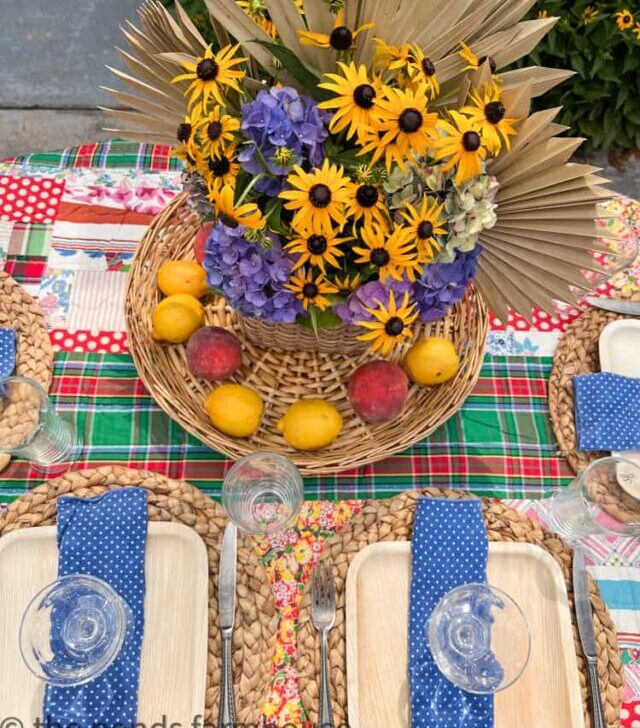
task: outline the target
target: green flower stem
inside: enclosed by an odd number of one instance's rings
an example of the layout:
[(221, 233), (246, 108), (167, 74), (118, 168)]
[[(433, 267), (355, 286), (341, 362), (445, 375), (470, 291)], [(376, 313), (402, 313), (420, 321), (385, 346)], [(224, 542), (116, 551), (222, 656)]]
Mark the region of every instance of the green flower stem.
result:
[(240, 197), (235, 203), (239, 206), (245, 200), (249, 193), (259, 180), (268, 176), (270, 176), (266, 174), (259, 174), (253, 177), (251, 181), (243, 191)]

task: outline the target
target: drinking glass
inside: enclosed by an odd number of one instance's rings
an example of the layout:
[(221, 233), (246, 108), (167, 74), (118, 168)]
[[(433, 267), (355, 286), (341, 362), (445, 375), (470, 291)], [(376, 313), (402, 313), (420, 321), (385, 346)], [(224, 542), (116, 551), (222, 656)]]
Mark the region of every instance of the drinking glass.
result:
[(476, 694), (491, 694), (508, 688), (519, 678), (528, 663), (530, 651), (530, 634), (524, 614), (516, 602), (507, 594), (501, 590), (483, 583), (470, 583), (452, 589), (437, 604), (430, 616), (427, 625), (427, 636), (430, 650), (439, 669), (448, 680), (465, 691)]
[(597, 459), (580, 473), (571, 485), (561, 489), (553, 496), (549, 517), (549, 524), (552, 530), (572, 541), (578, 540), (585, 536), (611, 534), (622, 536), (640, 535), (640, 466), (634, 462), (615, 456)]
[(265, 535), (288, 528), (294, 522), (303, 500), (303, 481), (297, 468), (290, 460), (278, 454), (270, 452), (256, 452), (240, 459), (231, 467), (224, 480), (222, 488), (222, 503), (229, 517), (239, 528), (252, 535)]
[(46, 587), (35, 596), (25, 611), (20, 628), (19, 640), (22, 658), (30, 671), (41, 680), (52, 686), (67, 687), (82, 685), (93, 680), (103, 673), (115, 660), (132, 631), (133, 619), (128, 605), (108, 583), (88, 575), (71, 575), (62, 578)]
[(14, 376), (0, 382), (0, 453), (9, 453), (32, 462), (34, 466), (50, 473), (67, 469), (79, 457), (82, 447), (80, 438), (74, 426), (56, 414), (44, 389), (35, 381), (24, 377)]

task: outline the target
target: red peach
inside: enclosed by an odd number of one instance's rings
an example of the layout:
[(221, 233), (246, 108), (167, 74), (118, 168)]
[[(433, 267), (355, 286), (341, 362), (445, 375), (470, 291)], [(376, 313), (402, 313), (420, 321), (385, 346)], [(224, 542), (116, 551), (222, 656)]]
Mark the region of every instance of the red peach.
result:
[(402, 369), (397, 365), (391, 362), (379, 360), (366, 363), (357, 368), (351, 375), (348, 385), (348, 395), (352, 405), (357, 414), (365, 421), (372, 424), (387, 422), (393, 419), (402, 411), (408, 392), (408, 378)]
[(213, 222), (206, 222), (200, 228), (196, 236), (194, 244), (194, 251), (197, 262), (202, 265), (204, 259), (206, 242), (210, 234), (213, 227)]
[(199, 377), (211, 381), (222, 380), (231, 377), (242, 364), (242, 349), (239, 341), (232, 333), (220, 327), (211, 326), (198, 329), (189, 339), (186, 348), (187, 360), (192, 373)]

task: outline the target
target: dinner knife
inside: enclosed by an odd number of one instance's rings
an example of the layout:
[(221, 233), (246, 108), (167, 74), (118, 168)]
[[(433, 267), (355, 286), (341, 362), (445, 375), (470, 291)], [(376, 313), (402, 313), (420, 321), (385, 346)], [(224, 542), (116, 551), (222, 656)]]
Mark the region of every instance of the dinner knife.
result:
[(233, 689), (232, 658), (232, 638), (235, 619), (236, 597), (237, 543), (237, 527), (232, 523), (228, 523), (223, 536), (219, 567), (218, 590), (218, 600), (219, 622), (222, 639), (222, 668), (220, 706), (218, 728), (229, 728), (236, 724), (236, 716)]
[(574, 601), (576, 617), (581, 644), (588, 667), (593, 709), (594, 728), (606, 728), (597, 669), (597, 649), (593, 624), (592, 606), (589, 595), (588, 583), (583, 551), (579, 546), (574, 549), (573, 564), (573, 579)]
[(608, 311), (620, 314), (635, 316), (640, 316), (640, 302), (593, 296), (589, 296), (585, 299), (593, 306)]

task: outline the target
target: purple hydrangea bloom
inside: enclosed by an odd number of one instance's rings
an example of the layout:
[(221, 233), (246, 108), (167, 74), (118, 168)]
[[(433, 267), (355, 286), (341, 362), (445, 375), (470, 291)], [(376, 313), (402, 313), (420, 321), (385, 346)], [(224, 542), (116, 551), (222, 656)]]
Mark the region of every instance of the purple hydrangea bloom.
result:
[(395, 293), (396, 302), (401, 302), (405, 292), (411, 291), (411, 285), (407, 280), (398, 281), (389, 278), (384, 284), (378, 280), (366, 282), (352, 294), (348, 298), (345, 302), (335, 305), (333, 309), (345, 324), (371, 320), (374, 318), (366, 309), (376, 309), (380, 303), (388, 305), (391, 291)]
[(258, 318), (277, 323), (292, 323), (303, 310), (302, 303), (284, 285), (288, 282), (293, 264), (293, 257), (283, 252), (279, 237), (273, 233), (269, 234), (273, 242), (272, 247), (266, 250), (258, 243), (251, 242), (244, 237), (244, 226), (231, 228), (218, 221), (214, 226), (206, 244), (203, 264), (206, 271), (208, 283), (222, 293), (232, 307), (245, 316)]
[(464, 296), (468, 282), (475, 277), (478, 258), (481, 252), (481, 246), (477, 245), (474, 249), (468, 252), (457, 251), (455, 260), (449, 263), (434, 263), (426, 267), (421, 278), (413, 284), (413, 298), (417, 302), (420, 314), (420, 319), (426, 322), (431, 321), (444, 317), (453, 304), (461, 300)]
[(270, 170), (278, 179), (264, 177), (254, 186), (258, 191), (275, 197), (283, 188), (287, 170), (285, 166), (276, 164), (272, 159), (278, 147), (288, 147), (300, 160), (307, 159), (314, 166), (320, 166), (324, 157), (323, 143), (328, 136), (327, 123), (331, 117), (330, 113), (319, 109), (316, 102), (310, 96), (302, 96), (292, 87), (272, 87), (259, 92), (254, 101), (243, 104), (241, 130), (247, 138), (255, 143), (242, 148), (238, 158), (245, 170), (253, 175), (263, 173), (264, 169), (256, 154), (256, 146), (260, 151)]

